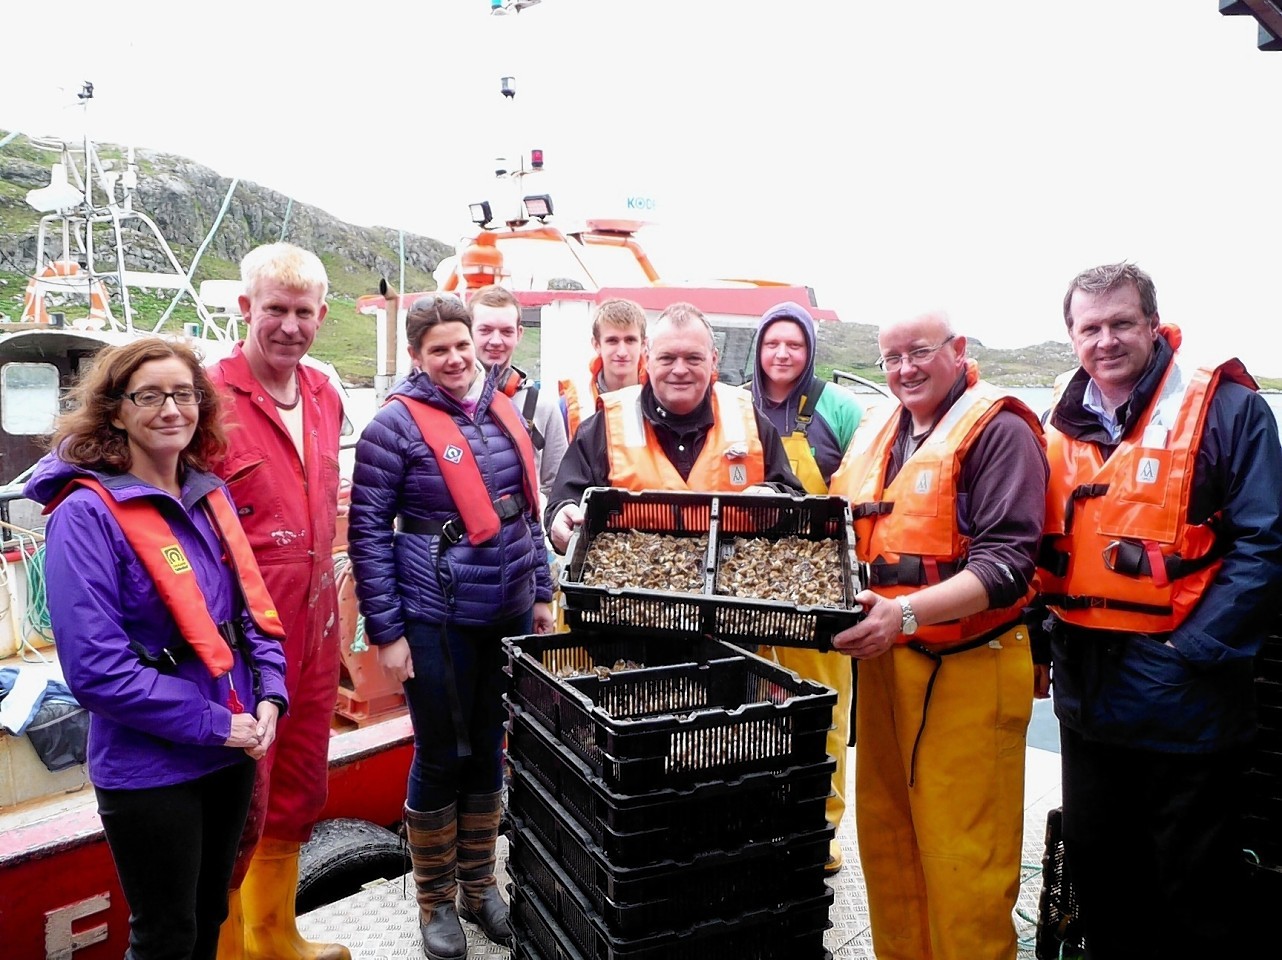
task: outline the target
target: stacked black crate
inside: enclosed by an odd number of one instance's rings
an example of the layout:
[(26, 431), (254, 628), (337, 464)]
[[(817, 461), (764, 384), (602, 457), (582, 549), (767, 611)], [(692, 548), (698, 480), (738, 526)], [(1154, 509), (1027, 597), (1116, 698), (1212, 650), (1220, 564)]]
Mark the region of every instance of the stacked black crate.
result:
[[(833, 764), (823, 751), (835, 694), (724, 643), (708, 640), (632, 637), (623, 640), (581, 629), (567, 634), (518, 638), (508, 644), (512, 676), (508, 746), (511, 766), (509, 869), (519, 957), (597, 960), (679, 958), (761, 960), (821, 958), (832, 896), (822, 876), (832, 830), (823, 815)], [(593, 669), (624, 658), (647, 666), (599, 677)], [(565, 677), (567, 662), (586, 665), (588, 676)]]
[(1247, 774), (1247, 791), (1244, 824), (1245, 844), (1255, 866), (1253, 873), (1255, 898), (1262, 908), (1274, 905), (1282, 894), (1282, 618), (1278, 618), (1256, 661), (1256, 690), (1259, 718), (1259, 727)]
[[(823, 814), (834, 763), (824, 751), (836, 694), (731, 645), (699, 635), (716, 611), (677, 595), (624, 589), (597, 598), (571, 634), (518, 638), (508, 643), (511, 676), (509, 729), (512, 907), (518, 957), (541, 960), (820, 960), (833, 895), (822, 875), (832, 831)], [(610, 514), (628, 528), (709, 537), (710, 566), (715, 553), (716, 497), (611, 493)], [(585, 532), (592, 535), (594, 508), (589, 494)], [(770, 530), (791, 528), (774, 511)], [(792, 509), (813, 512), (811, 502)]]

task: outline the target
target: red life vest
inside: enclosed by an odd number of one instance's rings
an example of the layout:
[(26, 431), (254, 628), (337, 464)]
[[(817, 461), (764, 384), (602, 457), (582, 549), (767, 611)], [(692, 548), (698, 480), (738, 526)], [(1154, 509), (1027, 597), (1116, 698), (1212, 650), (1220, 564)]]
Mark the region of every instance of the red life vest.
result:
[[(116, 500), (98, 480), (88, 477), (74, 478), (44, 510), (47, 515), (78, 485), (94, 491), (101, 497), (156, 586), (159, 595), (175, 621), (182, 636), (215, 679), (229, 672), (233, 664), (232, 648), (209, 613), (207, 603), (189, 563), (164, 516), (149, 497), (136, 497), (122, 502)], [(202, 500), (226, 552), (226, 559), (238, 582), (248, 611), (262, 634), (284, 640), (284, 630), (238, 518), (223, 488), (219, 486)]]
[[(498, 535), (502, 522), (487, 489), (469, 444), (451, 415), (443, 410), (419, 400), (401, 395), (389, 399), (401, 402), (411, 414), (427, 445), (433, 452), (452, 500), (466, 529), (469, 542), (476, 546)], [(520, 415), (508, 397), (496, 390), (487, 409), (516, 446), (521, 462), (524, 491), (531, 516), (538, 517), (539, 493), (533, 444)]]

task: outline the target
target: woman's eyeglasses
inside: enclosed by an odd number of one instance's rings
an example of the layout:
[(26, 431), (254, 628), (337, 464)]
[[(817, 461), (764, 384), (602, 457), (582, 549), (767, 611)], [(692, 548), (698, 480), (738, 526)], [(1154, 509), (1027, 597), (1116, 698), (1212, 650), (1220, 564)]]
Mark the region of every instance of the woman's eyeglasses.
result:
[(122, 394), (122, 398), (130, 400), (134, 405), (141, 407), (158, 407), (163, 405), (168, 399), (172, 399), (177, 406), (190, 406), (199, 404), (204, 398), (204, 391), (196, 388), (180, 388), (171, 392), (149, 389)]

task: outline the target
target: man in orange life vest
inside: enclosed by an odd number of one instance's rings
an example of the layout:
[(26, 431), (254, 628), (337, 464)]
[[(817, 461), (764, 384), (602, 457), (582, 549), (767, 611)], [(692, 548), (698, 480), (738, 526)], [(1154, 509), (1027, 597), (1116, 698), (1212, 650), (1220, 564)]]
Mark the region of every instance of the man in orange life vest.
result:
[(677, 303), (666, 308), (650, 329), (647, 356), (648, 382), (605, 394), (598, 399), (598, 412), (584, 421), (561, 464), (545, 514), (553, 548), (563, 553), (575, 527), (582, 522), (581, 498), (588, 487), (613, 486), (634, 490), (679, 490), (741, 492), (802, 492), (802, 487), (790, 467), (777, 431), (753, 406), (750, 393), (713, 382), (717, 359), (712, 330), (703, 314), (690, 303)]
[(338, 441), (343, 415), (340, 397), (325, 375), (300, 363), (326, 315), (327, 272), (311, 252), (283, 243), (256, 248), (240, 265), (245, 289), (239, 301), (247, 328), (245, 340), (210, 372), (230, 412), (229, 450), (218, 470), (228, 484), (267, 585), (283, 620), (290, 710), (281, 718), (275, 748), (260, 762), (254, 799), (242, 844), (229, 915), (220, 938), (219, 957), (283, 960), (351, 960), (346, 946), (309, 943), (296, 930), (294, 912), (300, 845), (309, 837), (326, 801), (329, 731), (339, 674), (337, 602), (331, 554), (337, 513)]
[(1247, 907), (1240, 827), (1246, 755), (1256, 724), (1253, 661), (1277, 612), (1272, 597), (1282, 581), (1282, 455), (1275, 418), (1239, 360), (1199, 368), (1180, 355), (1181, 332), (1160, 322), (1153, 279), (1133, 264), (1119, 263), (1086, 270), (1071, 281), (1062, 312), (1081, 367), (1061, 379), (1047, 425), (1051, 474), (1041, 566), (1041, 603), (1048, 607), (1055, 710), (1060, 720), (1064, 837), (1067, 869), (1080, 905), (1087, 955), (1097, 958), (1259, 957), (1260, 912)]
[(634, 301), (621, 298), (610, 298), (599, 303), (593, 313), (591, 341), (594, 353), (584, 382), (567, 379), (560, 381), (561, 404), (568, 438), (573, 439), (582, 421), (596, 409), (597, 399), (601, 394), (642, 382), (645, 377), (644, 350), (646, 318), (643, 308)]
[(867, 618), (834, 638), (834, 647), (859, 659), (855, 799), (860, 858), (867, 885), (874, 950), (881, 960), (1015, 960), (1018, 945), (1011, 915), (1018, 893), (1022, 843), (1025, 740), (1033, 699), (1033, 666), (1022, 611), (1033, 595), (1035, 557), (1043, 523), (1047, 466), (1037, 417), (1022, 402), (979, 379), (978, 368), (944, 313), (930, 313), (882, 328), (879, 343), (888, 386), (900, 403), (861, 424), (829, 490), (850, 500), (855, 518), (857, 558), (869, 565), (869, 588), (857, 595)]
[(514, 294), (503, 286), (489, 285), (475, 292), (467, 303), (472, 322), (472, 335), (478, 358), (487, 370), (495, 370), (498, 389), (511, 399), (523, 419), (534, 446), (539, 476), (540, 496), (546, 501), (567, 445), (565, 423), (560, 413), (557, 393), (543, 389), (512, 363), (514, 352), (524, 333), (521, 318), (521, 307)]

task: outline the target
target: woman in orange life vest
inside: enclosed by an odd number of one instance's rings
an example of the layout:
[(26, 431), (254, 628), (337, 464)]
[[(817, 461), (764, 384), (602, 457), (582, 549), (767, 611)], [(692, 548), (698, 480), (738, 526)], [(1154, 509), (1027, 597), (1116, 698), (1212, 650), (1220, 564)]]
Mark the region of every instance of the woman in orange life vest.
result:
[(389, 400), (365, 428), (356, 450), (348, 544), (368, 639), (379, 648), (379, 662), (404, 682), (415, 733), (415, 754), (409, 777), (405, 818), (417, 889), (424, 952), (428, 960), (455, 960), (466, 955), (467, 943), (458, 917), (477, 923), (492, 942), (511, 942), (508, 909), (497, 889), (494, 872), (500, 804), (504, 677), (501, 638), (552, 630), (551, 582), (538, 510), (538, 485), (533, 446), (518, 411), (476, 361), (467, 308), (453, 296), (419, 299), (406, 316), (407, 341), (416, 369), (392, 389)]
[(52, 511), (46, 530), (46, 577), (59, 588), (47, 598), (59, 656), (68, 686), (91, 714), (88, 762), (103, 827), (131, 914), (129, 958), (214, 958), (236, 850), (250, 800), (256, 763), (273, 741), (278, 716), (287, 706), (280, 624), (222, 481), (204, 468), (224, 446), (217, 395), (191, 349), (153, 337), (103, 351), (76, 391), (76, 407), (60, 419), (52, 446), (23, 492)]

